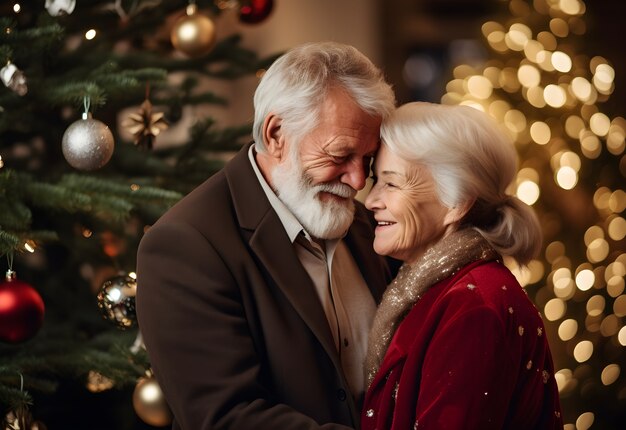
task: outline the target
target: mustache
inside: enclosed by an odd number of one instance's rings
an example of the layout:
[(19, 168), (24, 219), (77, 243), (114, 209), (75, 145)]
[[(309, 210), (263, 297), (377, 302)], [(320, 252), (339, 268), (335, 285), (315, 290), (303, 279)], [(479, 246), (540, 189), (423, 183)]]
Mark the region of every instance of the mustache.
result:
[(324, 183), (316, 185), (312, 187), (316, 192), (325, 192), (333, 194), (343, 198), (354, 198), (358, 192), (349, 185), (337, 182), (333, 183)]

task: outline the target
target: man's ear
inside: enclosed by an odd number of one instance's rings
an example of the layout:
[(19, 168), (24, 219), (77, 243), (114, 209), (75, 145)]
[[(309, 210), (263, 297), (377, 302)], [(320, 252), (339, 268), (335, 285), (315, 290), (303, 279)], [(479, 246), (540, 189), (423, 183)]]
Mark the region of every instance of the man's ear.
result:
[(285, 137), (282, 128), (282, 119), (271, 112), (265, 119), (263, 125), (263, 138), (268, 154), (280, 161), (285, 155)]
[(444, 225), (448, 226), (456, 224), (461, 220), (462, 220), (472, 207), (474, 205), (475, 199), (470, 199), (472, 200), (467, 201), (452, 208), (450, 208), (444, 217)]

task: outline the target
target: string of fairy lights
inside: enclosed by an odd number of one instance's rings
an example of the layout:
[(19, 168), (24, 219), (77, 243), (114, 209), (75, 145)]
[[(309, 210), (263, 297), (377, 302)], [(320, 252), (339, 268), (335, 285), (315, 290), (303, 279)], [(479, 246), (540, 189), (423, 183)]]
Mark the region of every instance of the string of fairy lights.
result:
[[(567, 345), (563, 348), (573, 366), (558, 369), (555, 376), (562, 396), (584, 389), (587, 378), (606, 387), (621, 382), (618, 398), (626, 399), (626, 389), (620, 380), (623, 365), (615, 358), (623, 355), (626, 344), (626, 298), (625, 290), (626, 256), (623, 248), (626, 226), (623, 212), (626, 207), (626, 194), (623, 189), (626, 120), (621, 117), (612, 118), (600, 111), (598, 104), (608, 99), (615, 89), (615, 71), (607, 59), (599, 56), (591, 57), (574, 52), (577, 45), (568, 39), (586, 34), (585, 5), (581, 0), (501, 0), (508, 3), (511, 18), (505, 23), (490, 21), (482, 24), (482, 34), (486, 43), (495, 55), (485, 64), (478, 67), (465, 64), (456, 66), (441, 103), (468, 105), (488, 113), (511, 134), (520, 152), (521, 164), (512, 192), (528, 205), (541, 206), (542, 198), (553, 198), (555, 191), (543, 192), (555, 188), (566, 200), (588, 195), (581, 191), (583, 179), (592, 186), (585, 170), (592, 162), (613, 163), (619, 179), (608, 183), (618, 184), (613, 188), (598, 185), (586, 204), (595, 208), (596, 215), (578, 238), (584, 258), (574, 257), (564, 240), (548, 239), (542, 258), (532, 261), (526, 269), (514, 269), (523, 285), (544, 282), (534, 299), (547, 320), (556, 323), (558, 338)], [(596, 418), (593, 411), (580, 411), (574, 423), (566, 423), (566, 430), (590, 428)], [(577, 372), (577, 368), (593, 359), (604, 361), (601, 367), (593, 372)], [(557, 218), (556, 223), (562, 237), (571, 235)], [(585, 303), (582, 315), (572, 310), (577, 303)], [(607, 347), (619, 352), (605, 355)]]

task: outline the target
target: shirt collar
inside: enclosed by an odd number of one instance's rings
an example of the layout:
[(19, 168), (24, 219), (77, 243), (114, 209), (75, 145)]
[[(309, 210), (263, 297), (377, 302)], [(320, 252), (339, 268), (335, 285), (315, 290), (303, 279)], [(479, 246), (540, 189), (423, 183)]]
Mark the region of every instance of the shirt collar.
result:
[(255, 148), (255, 144), (252, 144), (249, 149), (248, 154), (251, 165), (264, 192), (270, 203), (270, 204), (278, 216), (286, 231), (291, 242), (293, 243), (300, 232), (304, 232), (307, 239), (311, 240), (310, 236), (306, 231), (301, 224), (286, 206), (277, 196), (266, 181), (259, 169), (254, 156)]

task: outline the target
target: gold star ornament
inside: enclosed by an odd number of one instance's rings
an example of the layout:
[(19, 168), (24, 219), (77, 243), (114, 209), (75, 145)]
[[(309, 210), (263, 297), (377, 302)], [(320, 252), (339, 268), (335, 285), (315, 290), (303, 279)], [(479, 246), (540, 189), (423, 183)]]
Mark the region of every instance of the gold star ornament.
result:
[(152, 105), (147, 98), (141, 105), (138, 111), (129, 115), (122, 123), (122, 126), (126, 128), (134, 137), (134, 144), (144, 149), (152, 149), (155, 140), (159, 133), (169, 128), (163, 112), (153, 112)]

